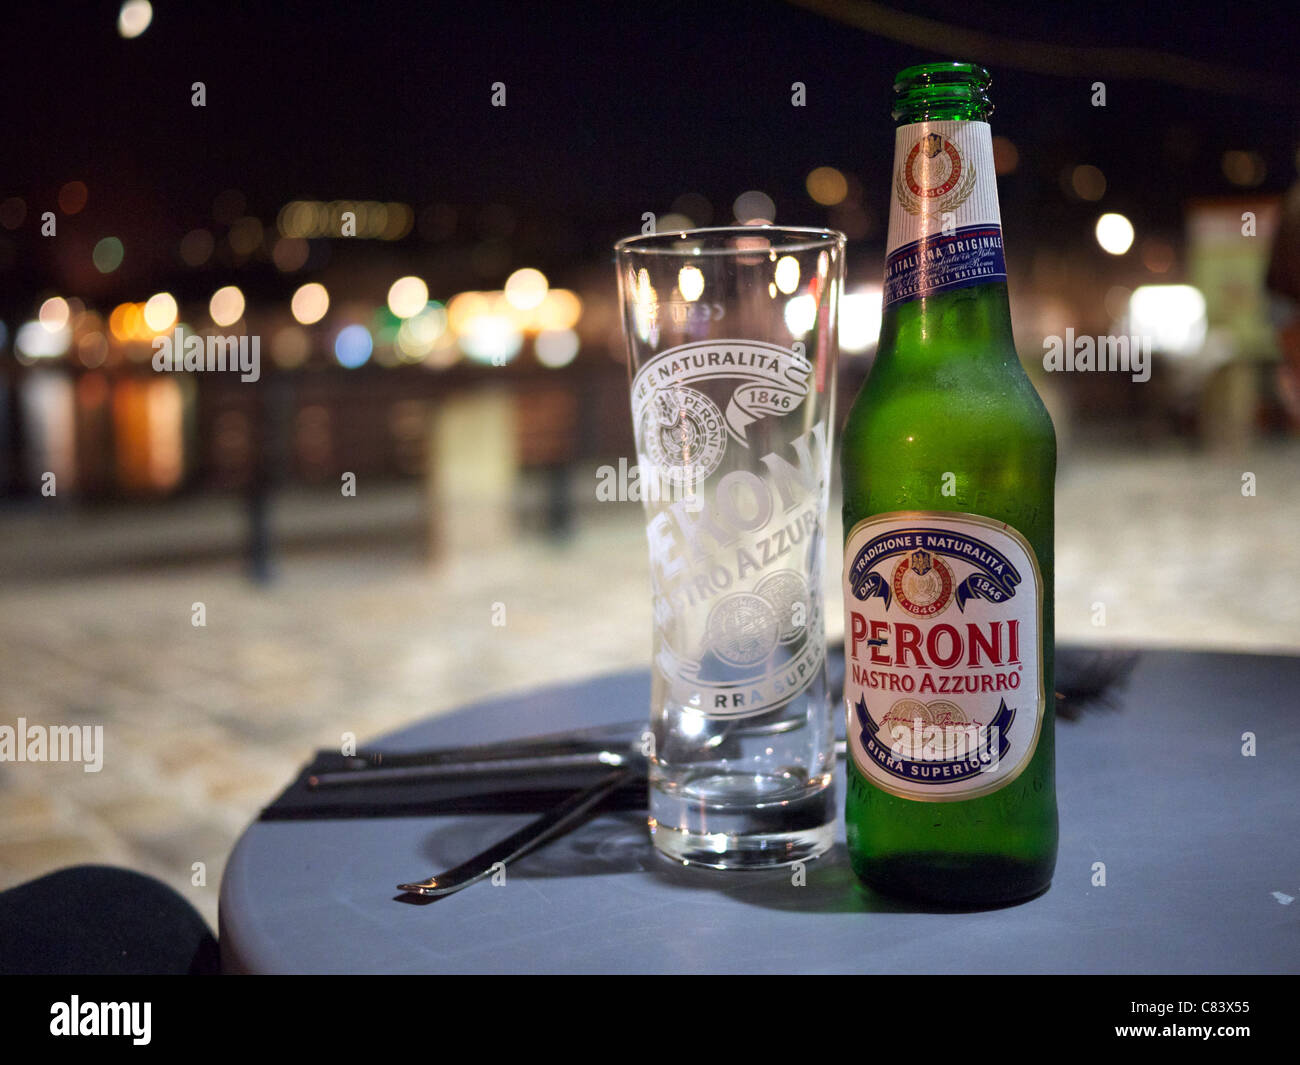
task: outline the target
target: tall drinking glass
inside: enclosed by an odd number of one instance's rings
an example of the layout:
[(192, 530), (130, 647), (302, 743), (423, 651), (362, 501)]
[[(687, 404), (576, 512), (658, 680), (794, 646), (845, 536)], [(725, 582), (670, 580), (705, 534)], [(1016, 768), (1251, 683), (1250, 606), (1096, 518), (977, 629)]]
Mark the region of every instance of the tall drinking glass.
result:
[(650, 549), (654, 609), (649, 826), (657, 850), (678, 861), (723, 869), (773, 866), (812, 858), (829, 848), (833, 837), (834, 729), (826, 678), (822, 585), (837, 344), (836, 323), (844, 269), (844, 236), (833, 231), (744, 225), (628, 238), (616, 245), (618, 277), (628, 351), (637, 463)]

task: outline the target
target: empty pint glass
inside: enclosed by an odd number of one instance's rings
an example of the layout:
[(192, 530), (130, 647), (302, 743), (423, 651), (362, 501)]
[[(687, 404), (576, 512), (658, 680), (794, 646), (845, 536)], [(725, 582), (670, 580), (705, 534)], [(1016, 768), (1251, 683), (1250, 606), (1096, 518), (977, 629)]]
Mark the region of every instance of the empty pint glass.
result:
[(726, 869), (780, 865), (815, 857), (832, 845), (834, 730), (826, 679), (822, 588), (837, 345), (836, 319), (843, 283), (844, 237), (833, 231), (743, 225), (627, 238), (616, 246), (618, 278), (629, 358), (632, 412), (651, 561), (654, 619), (649, 824), (655, 847), (677, 861)]

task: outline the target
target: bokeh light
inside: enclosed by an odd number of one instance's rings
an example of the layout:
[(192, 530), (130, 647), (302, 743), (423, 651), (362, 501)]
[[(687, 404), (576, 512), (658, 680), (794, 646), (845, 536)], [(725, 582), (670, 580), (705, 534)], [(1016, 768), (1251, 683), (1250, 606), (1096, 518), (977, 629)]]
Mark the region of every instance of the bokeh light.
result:
[(787, 327), (793, 336), (800, 337), (806, 335), (812, 328), (816, 321), (817, 305), (816, 299), (810, 294), (803, 294), (792, 298), (787, 302), (784, 312), (784, 319)]
[(733, 205), (733, 209), (736, 220), (743, 224), (774, 223), (776, 211), (773, 200), (763, 192), (756, 190), (751, 190), (742, 193), (737, 197)]
[(1014, 173), (1018, 167), (1019, 161), (1019, 152), (1015, 144), (1009, 138), (996, 134), (992, 139), (992, 146), (995, 174), (999, 176)]
[(316, 282), (312, 282), (302, 286), (296, 290), (291, 299), (291, 312), (296, 321), (303, 325), (311, 325), (321, 320), (329, 309), (329, 295), (324, 285)]
[(1168, 273), (1175, 261), (1175, 249), (1169, 242), (1157, 237), (1144, 241), (1141, 250), (1141, 258), (1144, 266), (1153, 273), (1161, 274)]
[(16, 353), (21, 357), (26, 356), (22, 361), (61, 357), (68, 349), (71, 339), (71, 331), (66, 324), (57, 329), (49, 329), (40, 320), (33, 320), (25, 323), (16, 331), (14, 344)]
[(272, 334), (270, 346), (271, 355), (276, 365), (284, 369), (294, 369), (304, 364), (310, 355), (311, 349), (310, 334), (300, 325), (287, 325), (277, 330)]
[(76, 342), (78, 361), (88, 369), (95, 369), (103, 366), (107, 359), (108, 353), (108, 338), (97, 328), (80, 334)]
[(38, 311), (38, 320), (49, 332), (57, 332), (67, 327), (70, 316), (70, 309), (67, 300), (61, 297), (53, 297), (44, 301)]
[(1141, 336), (1149, 336), (1154, 350), (1166, 354), (1181, 356), (1193, 355), (1200, 351), (1205, 339), (1207, 326), (1205, 297), (1197, 288), (1189, 285), (1151, 285), (1135, 288), (1129, 300), (1128, 331)]
[(423, 310), (428, 302), (428, 289), (426, 283), (418, 277), (406, 276), (394, 281), (387, 293), (387, 305), (392, 314), (401, 319), (410, 318)]
[(451, 298), (446, 307), (450, 329), (459, 334), (464, 333), (475, 318), (491, 312), (492, 306), (491, 301), (485, 293), (474, 291), (467, 291), (458, 294)]
[(60, 188), (57, 199), (60, 210), (67, 215), (75, 215), (85, 208), (88, 198), (88, 189), (84, 182), (77, 180), (66, 183)]
[(124, 247), (122, 241), (114, 235), (100, 239), (96, 244), (92, 253), (92, 260), (97, 270), (101, 273), (112, 273), (120, 266), (124, 258)]
[(1267, 172), (1264, 160), (1260, 153), (1253, 151), (1230, 150), (1223, 153), (1221, 165), (1225, 177), (1233, 184), (1240, 187), (1253, 188), (1263, 183)]
[(209, 313), (212, 320), (218, 326), (231, 326), (243, 316), (245, 308), (245, 298), (241, 290), (236, 286), (231, 285), (220, 288), (212, 296), (209, 303)]
[(843, 173), (834, 167), (820, 166), (810, 172), (806, 180), (806, 188), (811, 198), (819, 204), (826, 206), (834, 206), (842, 202), (848, 194), (848, 183)]
[(482, 363), (494, 365), (504, 365), (514, 358), (522, 347), (523, 336), (508, 315), (492, 313), (474, 317), (459, 337), (460, 348), (469, 358)]
[(883, 291), (878, 287), (844, 295), (840, 301), (839, 314), (839, 346), (845, 352), (856, 353), (864, 351), (877, 343), (881, 326), (883, 309)]
[(368, 361), (373, 351), (373, 339), (367, 328), (361, 324), (354, 324), (344, 327), (337, 335), (334, 346), (335, 357), (339, 364), (350, 369), (359, 367)]
[(119, 12), (117, 23), (117, 29), (120, 36), (126, 39), (138, 37), (149, 27), (152, 19), (152, 7), (149, 0), (127, 0), (122, 5)]
[(284, 273), (290, 273), (302, 268), (306, 263), (309, 256), (310, 247), (307, 241), (301, 238), (289, 237), (280, 237), (275, 243), (272, 250), (272, 259), (277, 269)]
[(567, 330), (549, 330), (539, 333), (535, 341), (535, 350), (538, 360), (541, 364), (550, 368), (559, 368), (571, 363), (579, 352), (580, 340), (575, 331)]
[(172, 327), (178, 316), (178, 308), (176, 300), (170, 293), (163, 292), (152, 295), (143, 307), (143, 317), (146, 326), (155, 333), (161, 333)]
[(208, 230), (200, 228), (189, 231), (180, 243), (180, 256), (187, 266), (196, 267), (201, 266), (208, 261), (214, 250), (214, 238)]
[(512, 273), (505, 282), (504, 291), (507, 302), (517, 310), (525, 311), (532, 310), (540, 306), (546, 296), (549, 286), (548, 280), (541, 271), (531, 268), (523, 268)]
[(110, 314), (109, 323), (110, 332), (118, 342), (123, 343), (136, 339), (143, 328), (143, 319), (141, 306), (136, 303), (128, 303), (119, 304)]
[(1071, 188), (1080, 199), (1091, 202), (1099, 201), (1105, 193), (1107, 186), (1106, 178), (1100, 169), (1093, 165), (1085, 164), (1073, 168), (1070, 179)]
[(566, 289), (550, 289), (534, 317), (536, 327), (540, 330), (562, 330), (574, 328), (582, 315), (582, 302), (574, 292)]
[(430, 301), (421, 312), (403, 321), (397, 332), (395, 344), (399, 356), (405, 361), (415, 362), (422, 361), (431, 354), (446, 331), (448, 317), (445, 308), (436, 301)]
[(1113, 255), (1124, 255), (1130, 248), (1134, 240), (1135, 232), (1131, 222), (1124, 215), (1116, 213), (1107, 213), (1100, 216), (1095, 227), (1096, 240), (1103, 250)]

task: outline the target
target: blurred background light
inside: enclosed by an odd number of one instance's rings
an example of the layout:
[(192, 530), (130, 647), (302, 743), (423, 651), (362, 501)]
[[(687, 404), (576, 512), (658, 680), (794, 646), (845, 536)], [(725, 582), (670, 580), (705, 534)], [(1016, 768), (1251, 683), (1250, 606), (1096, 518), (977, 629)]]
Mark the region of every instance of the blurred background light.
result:
[(65, 328), (68, 324), (70, 316), (70, 309), (67, 300), (61, 297), (53, 297), (44, 301), (41, 305), (38, 312), (38, 319), (43, 326), (51, 332), (57, 332)]
[(1127, 330), (1134, 335), (1151, 338), (1153, 351), (1176, 356), (1191, 356), (1199, 352), (1205, 340), (1207, 325), (1205, 296), (1192, 285), (1142, 285), (1134, 290), (1129, 300)]
[(303, 325), (311, 325), (323, 318), (329, 307), (329, 295), (324, 285), (316, 282), (310, 282), (297, 289), (291, 299), (291, 311), (296, 321)]
[(658, 217), (656, 221), (656, 231), (661, 233), (687, 230), (694, 227), (694, 220), (686, 215), (674, 211)]
[(575, 293), (567, 289), (550, 289), (534, 317), (538, 330), (562, 330), (574, 328), (581, 317), (583, 309), (582, 301)]
[(459, 336), (459, 345), (464, 354), (477, 362), (494, 365), (505, 365), (517, 355), (522, 345), (523, 337), (508, 315), (491, 313), (479, 315), (471, 319), (467, 327)]
[(839, 346), (844, 352), (857, 353), (864, 351), (878, 343), (883, 311), (883, 292), (881, 288), (875, 287), (844, 295), (840, 300), (839, 319)]
[(774, 201), (766, 194), (758, 190), (750, 190), (740, 194), (733, 203), (734, 218), (741, 224), (772, 224), (775, 220), (776, 211)]
[(431, 301), (417, 314), (403, 321), (397, 332), (395, 343), (398, 352), (403, 361), (415, 362), (424, 360), (431, 354), (446, 331), (448, 313), (438, 301)]
[(208, 230), (200, 228), (189, 231), (181, 241), (179, 250), (181, 258), (188, 266), (195, 267), (201, 266), (208, 261), (213, 252), (215, 243), (212, 235)]
[(25, 356), (30, 359), (56, 358), (63, 355), (68, 349), (71, 339), (71, 331), (66, 324), (56, 329), (51, 329), (37, 319), (25, 323), (19, 328), (15, 336), (15, 350), (19, 356)]
[(806, 179), (806, 188), (811, 198), (816, 202), (825, 206), (834, 206), (842, 202), (848, 194), (848, 183), (843, 173), (834, 167), (820, 166), (810, 172)]
[(122, 263), (124, 256), (124, 249), (122, 241), (115, 236), (103, 237), (96, 244), (92, 253), (92, 261), (98, 271), (105, 274), (114, 272)]
[(373, 339), (369, 331), (364, 325), (358, 323), (345, 326), (337, 335), (334, 346), (335, 358), (341, 366), (351, 369), (359, 367), (368, 361), (373, 351)]
[(58, 195), (58, 204), (61, 211), (68, 215), (75, 215), (85, 208), (88, 198), (88, 189), (84, 182), (76, 180), (65, 183), (60, 189)]
[(1234, 185), (1246, 188), (1254, 188), (1263, 183), (1267, 172), (1264, 160), (1260, 153), (1253, 151), (1230, 150), (1223, 153), (1221, 165), (1225, 177)]
[(209, 315), (215, 324), (223, 327), (232, 325), (243, 316), (245, 308), (245, 299), (241, 290), (236, 286), (231, 285), (220, 288), (211, 297), (209, 303)]
[(1116, 213), (1107, 213), (1100, 216), (1095, 227), (1096, 240), (1103, 250), (1113, 255), (1123, 255), (1131, 248), (1135, 236), (1132, 224), (1124, 215)]
[(284, 369), (295, 369), (306, 362), (311, 352), (311, 339), (307, 331), (301, 325), (286, 325), (275, 331), (271, 337), (270, 348), (271, 356), (276, 365)]
[(414, 276), (406, 276), (394, 281), (387, 293), (387, 306), (398, 319), (410, 318), (423, 310), (428, 302), (428, 288), (423, 280)]
[(119, 12), (117, 23), (117, 29), (120, 36), (126, 39), (138, 37), (149, 27), (152, 19), (152, 7), (148, 0), (127, 0), (122, 5)]
[(563, 330), (546, 330), (539, 333), (535, 342), (535, 350), (538, 360), (541, 364), (550, 368), (559, 368), (571, 363), (577, 355), (580, 344), (578, 335), (571, 329)]
[(1153, 273), (1162, 274), (1167, 273), (1173, 265), (1176, 257), (1174, 248), (1169, 242), (1158, 238), (1153, 238), (1143, 242), (1141, 250), (1141, 258), (1144, 266)]
[(272, 259), (277, 269), (284, 273), (290, 273), (302, 268), (306, 264), (310, 251), (310, 247), (307, 241), (301, 238), (283, 236), (278, 238), (273, 246)]
[(806, 335), (812, 328), (816, 321), (817, 304), (816, 299), (810, 294), (804, 294), (792, 298), (787, 301), (784, 312), (784, 319), (787, 327), (793, 336), (800, 337)]
[(1019, 152), (1015, 144), (1009, 138), (1000, 135), (992, 136), (992, 145), (995, 175), (1001, 176), (1014, 173), (1018, 167), (1019, 161)]
[(1091, 202), (1099, 201), (1105, 193), (1107, 187), (1107, 183), (1104, 175), (1100, 169), (1093, 165), (1085, 164), (1073, 168), (1070, 179), (1071, 186), (1075, 194), (1081, 199)]
[(171, 328), (178, 318), (178, 308), (176, 300), (170, 293), (162, 292), (152, 296), (146, 301), (142, 311), (144, 320), (146, 326), (155, 333), (161, 333)]
[(137, 331), (141, 328), (143, 320), (140, 305), (130, 302), (119, 304), (111, 313), (109, 319), (110, 332), (118, 342), (125, 343), (135, 338)]
[(505, 298), (512, 307), (520, 311), (532, 310), (540, 306), (546, 296), (549, 286), (548, 280), (541, 271), (531, 268), (524, 268), (515, 271), (509, 276), (504, 285)]

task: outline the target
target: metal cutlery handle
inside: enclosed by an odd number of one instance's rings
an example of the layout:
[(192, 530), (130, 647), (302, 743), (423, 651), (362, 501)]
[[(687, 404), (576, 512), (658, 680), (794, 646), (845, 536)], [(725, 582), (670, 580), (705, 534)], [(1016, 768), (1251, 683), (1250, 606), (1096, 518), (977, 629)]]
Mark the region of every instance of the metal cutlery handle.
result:
[(399, 884), (398, 891), (425, 896), (440, 896), (450, 894), (491, 874), (497, 863), (506, 864), (525, 855), (551, 839), (575, 826), (600, 802), (639, 775), (639, 768), (629, 765), (607, 775), (590, 788), (576, 793), (550, 811), (492, 847), (448, 871), (420, 882)]
[(438, 764), (388, 766), (320, 772), (307, 778), (307, 787), (313, 790), (325, 788), (372, 784), (383, 784), (470, 779), (480, 777), (506, 777), (602, 767), (616, 768), (628, 763), (629, 757), (614, 751), (600, 750), (578, 753), (553, 755), (543, 754), (531, 757), (499, 758), (489, 760)]

